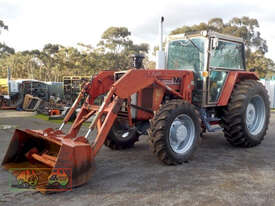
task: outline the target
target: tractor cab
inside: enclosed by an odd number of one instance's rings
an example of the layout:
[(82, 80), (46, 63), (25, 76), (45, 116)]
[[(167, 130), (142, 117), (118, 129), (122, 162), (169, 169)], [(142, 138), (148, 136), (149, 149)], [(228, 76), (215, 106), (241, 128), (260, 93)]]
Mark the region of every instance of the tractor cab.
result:
[(194, 82), (195, 88), (193, 94), (193, 103), (197, 105), (206, 106), (213, 106), (218, 104), (224, 84), (228, 77), (229, 71), (236, 71), (245, 70), (244, 49), (244, 44), (241, 38), (209, 31), (196, 32), (198, 33), (186, 34), (172, 35), (168, 37), (165, 53), (165, 67), (169, 70), (189, 70), (194, 72)]

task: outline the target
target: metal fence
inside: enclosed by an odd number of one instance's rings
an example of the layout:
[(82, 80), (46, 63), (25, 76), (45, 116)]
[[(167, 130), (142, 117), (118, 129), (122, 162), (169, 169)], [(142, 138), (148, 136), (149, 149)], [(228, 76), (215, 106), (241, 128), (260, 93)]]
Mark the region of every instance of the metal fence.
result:
[(260, 80), (266, 88), (268, 92), (270, 99), (270, 108), (275, 108), (275, 80)]
[(49, 96), (61, 97), (59, 98), (63, 99), (64, 97), (64, 95), (63, 82), (47, 82), (47, 83), (49, 87)]

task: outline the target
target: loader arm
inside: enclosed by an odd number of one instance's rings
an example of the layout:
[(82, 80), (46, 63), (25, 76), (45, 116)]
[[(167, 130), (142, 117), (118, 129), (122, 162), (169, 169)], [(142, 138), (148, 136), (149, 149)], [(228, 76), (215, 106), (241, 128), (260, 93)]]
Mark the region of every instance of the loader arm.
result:
[[(94, 100), (99, 96), (104, 94), (108, 92), (112, 85), (114, 81), (114, 71), (103, 71), (98, 74), (92, 78), (91, 82), (87, 83), (83, 85), (81, 91), (76, 99), (73, 104), (69, 111), (65, 117), (63, 122), (59, 130), (62, 130), (63, 126), (67, 123), (74, 112), (79, 105), (80, 101), (84, 98), (85, 94), (89, 94), (84, 103), (84, 106), (94, 104)], [(71, 127), (67, 136), (71, 138), (75, 138), (78, 133), (81, 126), (81, 125), (95, 113), (95, 110), (89, 112), (83, 105), (75, 120)]]
[[(114, 83), (114, 71), (103, 72), (93, 78), (91, 82), (84, 85), (79, 95), (60, 128), (56, 130), (50, 128), (43, 130), (16, 130), (10, 144), (1, 166), (7, 169), (16, 168), (45, 168), (49, 169), (42, 172), (39, 178), (42, 182), (37, 190), (43, 191), (47, 190), (47, 180), (56, 169), (69, 168), (72, 173), (67, 175), (72, 179), (69, 182), (73, 187), (81, 185), (87, 182), (95, 168), (93, 163), (96, 155), (100, 150), (120, 112), (122, 106), (124, 102), (128, 103), (128, 107), (133, 106), (139, 107), (135, 105), (129, 104), (129, 100), (133, 94), (140, 92), (147, 88), (155, 88), (161, 94), (157, 96), (157, 104), (150, 109), (145, 111), (149, 111), (150, 117), (153, 111), (158, 110), (162, 101), (164, 94), (168, 94), (174, 98), (183, 99), (190, 102), (192, 100), (191, 96), (193, 87), (193, 73), (189, 71), (168, 71), (146, 70), (137, 70), (133, 69), (126, 72)], [(71, 115), (84, 97), (86, 99), (78, 115), (67, 134), (62, 132), (62, 128), (66, 123)], [(90, 117), (95, 114), (95, 116), (85, 136), (77, 136), (81, 125)], [(95, 105), (94, 101), (96, 97), (107, 92), (108, 92), (101, 106)], [(93, 129), (97, 129), (97, 134), (94, 140), (88, 141), (88, 137)], [(128, 114), (130, 113), (128, 108)]]
[[(178, 92), (170, 87), (161, 81), (164, 76), (164, 72), (145, 70), (129, 70), (117, 81), (113, 84), (100, 108), (93, 107), (93, 105), (85, 106), (84, 107), (88, 114), (94, 114), (94, 111), (97, 110), (95, 118), (93, 120), (85, 137), (87, 139), (92, 130), (97, 126), (98, 133), (96, 138), (92, 145), (93, 157), (97, 154), (104, 142), (116, 118), (121, 106), (122, 102), (127, 99), (132, 95), (139, 91), (152, 85), (159, 87), (163, 89), (167, 92), (173, 95), (177, 98), (182, 99), (186, 98), (187, 101), (191, 101), (192, 84), (193, 78), (193, 73), (188, 71), (182, 72), (183, 71), (177, 72), (173, 71), (170, 75), (174, 77), (175, 73), (184, 80), (181, 84)], [(183, 96), (179, 91), (184, 90), (182, 89), (186, 90), (186, 92)], [(165, 71), (166, 78), (169, 78), (169, 72)], [(184, 89), (184, 86), (189, 88)]]
[[(107, 113), (106, 107), (111, 108), (110, 101), (109, 101), (113, 95), (117, 96), (120, 99), (127, 99), (133, 94), (151, 85), (161, 88), (167, 92), (173, 94), (176, 98), (184, 99), (190, 103), (192, 99), (191, 96), (193, 87), (192, 85), (193, 77), (193, 73), (189, 71), (167, 71), (145, 70), (128, 70), (118, 81), (114, 82), (114, 71), (105, 71), (101, 72), (93, 78), (91, 82), (86, 85), (86, 90), (81, 93), (86, 92), (88, 96), (70, 129), (69, 134), (65, 137), (74, 139), (76, 137), (80, 128), (82, 124), (99, 110), (99, 106), (93, 104), (96, 97), (100, 95), (104, 94), (109, 91), (101, 107), (103, 109), (97, 113), (97, 117), (93, 124), (92, 130), (96, 124), (102, 125), (102, 122), (98, 121), (98, 118), (101, 118), (103, 114), (106, 115)], [(161, 80), (176, 78), (174, 77), (183, 79), (181, 83), (178, 87), (167, 85)], [(65, 119), (66, 123), (70, 117), (69, 115), (74, 112), (69, 112)], [(78, 98), (83, 98), (84, 94), (80, 94)], [(80, 103), (80, 99), (76, 99), (78, 105), (79, 101)], [(71, 109), (72, 110), (76, 109), (73, 106)]]

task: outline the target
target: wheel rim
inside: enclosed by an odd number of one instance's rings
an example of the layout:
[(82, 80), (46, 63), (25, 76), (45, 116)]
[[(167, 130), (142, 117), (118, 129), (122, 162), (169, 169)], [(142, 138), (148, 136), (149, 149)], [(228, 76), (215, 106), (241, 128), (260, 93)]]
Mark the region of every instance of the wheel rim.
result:
[(129, 129), (120, 129), (122, 128), (118, 129), (115, 131), (114, 132), (118, 138), (122, 140), (127, 140), (131, 135), (131, 131), (130, 133)]
[(117, 121), (114, 125), (114, 132), (116, 136), (116, 137), (122, 141), (127, 141), (132, 138), (132, 137), (134, 134), (135, 130), (133, 128), (129, 128), (129, 127), (130, 126), (121, 124), (118, 122)]
[(129, 136), (130, 132), (128, 131), (126, 132), (125, 132), (120, 136), (123, 138), (127, 138)]
[(170, 127), (169, 135), (169, 139), (172, 150), (177, 153), (182, 154), (188, 151), (192, 145), (193, 142), (195, 138), (195, 126), (193, 121), (189, 116), (185, 114), (181, 114), (175, 118)]
[(252, 98), (248, 104), (247, 108), (246, 109), (246, 123), (248, 131), (253, 135), (255, 135), (259, 134), (262, 130), (265, 124), (265, 119), (266, 115), (265, 110), (265, 105), (262, 97), (257, 95)]

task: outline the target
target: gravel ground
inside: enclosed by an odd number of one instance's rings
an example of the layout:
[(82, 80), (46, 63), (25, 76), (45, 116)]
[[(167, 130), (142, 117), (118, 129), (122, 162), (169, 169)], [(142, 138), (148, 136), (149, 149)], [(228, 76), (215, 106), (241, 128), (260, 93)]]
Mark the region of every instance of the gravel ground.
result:
[[(34, 191), (21, 191), (17, 192), (11, 191), (8, 185), (9, 173), (1, 168), (0, 173), (0, 205), (41, 205), (63, 205), (67, 206), (80, 205), (182, 205), (235, 205), (250, 205), (275, 205), (275, 140), (274, 136), (275, 112), (271, 117), (270, 129), (262, 144), (256, 147), (248, 149), (232, 148), (225, 140), (222, 133), (206, 134), (192, 161), (178, 166), (166, 166), (159, 162), (150, 150), (146, 136), (142, 136), (134, 148), (123, 151), (113, 151), (104, 146), (96, 158), (97, 169), (88, 183), (71, 191), (47, 195)], [(18, 128), (42, 129), (50, 127), (55, 128), (59, 125), (30, 117), (25, 117), (13, 115), (3, 115), (8, 112), (0, 111), (0, 125), (11, 125)], [(0, 160), (2, 161), (12, 135), (14, 128), (4, 127), (0, 129)]]

